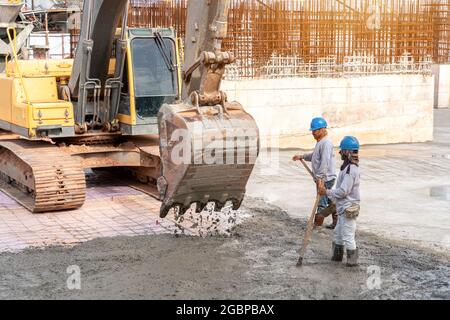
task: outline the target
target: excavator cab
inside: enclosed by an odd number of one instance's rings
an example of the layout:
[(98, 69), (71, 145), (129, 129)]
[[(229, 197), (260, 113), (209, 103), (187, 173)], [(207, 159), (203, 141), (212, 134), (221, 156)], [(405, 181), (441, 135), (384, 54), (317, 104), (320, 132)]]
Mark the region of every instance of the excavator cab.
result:
[(175, 32), (172, 28), (154, 28), (150, 29), (128, 29), (128, 43), (122, 91), (118, 116), (122, 133), (127, 135), (158, 134), (158, 112), (164, 104), (172, 104), (180, 98), (180, 74), (178, 49)]

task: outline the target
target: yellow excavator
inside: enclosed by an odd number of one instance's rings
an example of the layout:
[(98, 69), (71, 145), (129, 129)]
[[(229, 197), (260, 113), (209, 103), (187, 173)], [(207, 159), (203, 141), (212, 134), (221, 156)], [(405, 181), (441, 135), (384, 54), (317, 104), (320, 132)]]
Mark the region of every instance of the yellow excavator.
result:
[(120, 174), (127, 174), (139, 182), (139, 189), (161, 200), (160, 216), (164, 218), (173, 207), (182, 214), (195, 205), (196, 211), (201, 211), (211, 201), (218, 211), (229, 201), (236, 211), (240, 206), (245, 194), (245, 188), (259, 152), (259, 133), (254, 119), (236, 102), (228, 102), (226, 94), (219, 89), (226, 65), (235, 61), (233, 54), (221, 51), (221, 41), (226, 34), (229, 0), (188, 1), (186, 38), (184, 42), (184, 64), (180, 62), (180, 45), (172, 28), (127, 29), (128, 0), (84, 0), (80, 39), (74, 59), (54, 60), (19, 60), (16, 44), (15, 27), (7, 28), (6, 34), (13, 54), (7, 58), (4, 72), (0, 74), (0, 161), (1, 189), (33, 213), (76, 209), (84, 204), (86, 191), (85, 169), (120, 168)]

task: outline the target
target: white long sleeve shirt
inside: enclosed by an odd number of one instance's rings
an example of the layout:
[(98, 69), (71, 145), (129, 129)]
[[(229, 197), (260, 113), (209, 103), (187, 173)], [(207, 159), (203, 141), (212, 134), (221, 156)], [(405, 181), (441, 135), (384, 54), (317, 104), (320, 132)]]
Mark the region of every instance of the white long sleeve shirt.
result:
[(336, 205), (336, 210), (339, 215), (343, 214), (345, 210), (353, 204), (360, 204), (360, 171), (359, 167), (353, 164), (349, 164), (351, 165), (345, 167), (344, 170), (340, 171), (337, 181), (335, 189), (331, 190), (327, 190), (327, 195)]

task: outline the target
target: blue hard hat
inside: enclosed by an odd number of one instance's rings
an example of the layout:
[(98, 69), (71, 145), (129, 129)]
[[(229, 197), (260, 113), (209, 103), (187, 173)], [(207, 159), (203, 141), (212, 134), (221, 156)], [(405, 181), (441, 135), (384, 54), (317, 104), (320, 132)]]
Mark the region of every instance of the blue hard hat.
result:
[(310, 131), (315, 131), (323, 128), (327, 128), (328, 126), (328, 125), (325, 119), (321, 117), (317, 117), (319, 118), (314, 118), (311, 123), (311, 126)]
[(340, 148), (342, 150), (358, 151), (360, 149), (360, 145), (358, 139), (352, 136), (347, 136), (341, 141)]

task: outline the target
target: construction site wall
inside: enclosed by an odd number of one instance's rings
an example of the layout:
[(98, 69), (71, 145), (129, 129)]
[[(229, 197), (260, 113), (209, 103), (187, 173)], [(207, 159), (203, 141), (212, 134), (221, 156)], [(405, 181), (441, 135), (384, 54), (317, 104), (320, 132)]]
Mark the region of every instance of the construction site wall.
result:
[(345, 78), (312, 78), (266, 79), (231, 81), (224, 81), (223, 88), (227, 93), (230, 100), (238, 100), (256, 120), (261, 131), (263, 145), (284, 148), (312, 148), (315, 142), (309, 130), (310, 120), (314, 117), (323, 115), (329, 122), (331, 136), (337, 146), (341, 138), (347, 135), (356, 135), (362, 144), (379, 144), (409, 142), (425, 142), (433, 139), (433, 97), (434, 77), (416, 74), (398, 75), (379, 75)]
[(435, 77), (435, 86), (434, 91), (435, 95), (434, 102), (434, 108), (450, 108), (450, 65), (446, 64), (447, 65), (437, 64), (433, 66), (433, 73)]

